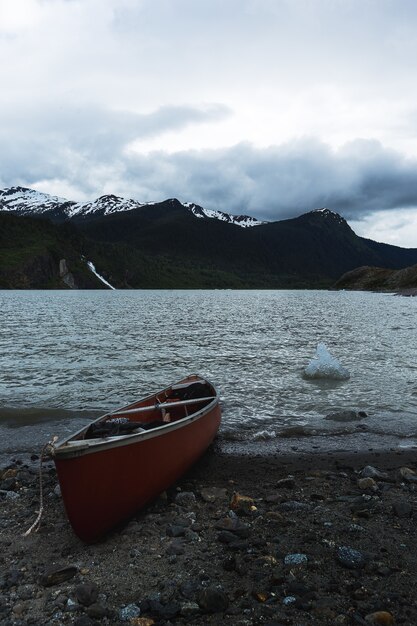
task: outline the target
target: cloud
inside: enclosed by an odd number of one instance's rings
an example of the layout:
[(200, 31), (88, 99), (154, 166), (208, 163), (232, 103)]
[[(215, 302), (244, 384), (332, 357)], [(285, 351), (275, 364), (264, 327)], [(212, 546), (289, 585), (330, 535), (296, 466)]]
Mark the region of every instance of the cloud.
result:
[(373, 240), (403, 247), (413, 248), (417, 248), (417, 211), (415, 209), (400, 209), (393, 211), (378, 211), (358, 221), (352, 220), (350, 224), (354, 231), (359, 235), (369, 238)]
[[(329, 206), (348, 218), (370, 226), (370, 218), (417, 206), (416, 138), (417, 6), (413, 0), (365, 2), (358, 0), (198, 0), (0, 0), (0, 82), (3, 96), (0, 106), (0, 175), (3, 185), (23, 184), (80, 200), (112, 192), (146, 201), (174, 196), (210, 207), (272, 219), (287, 218), (319, 206)], [(405, 231), (390, 220), (392, 230)]]
[(417, 161), (405, 158), (397, 152), (385, 148), (376, 141), (358, 140), (346, 144), (336, 151), (319, 140), (306, 138), (262, 149), (247, 143), (242, 143), (227, 149), (199, 151), (187, 151), (171, 154), (157, 152), (146, 155), (132, 155), (124, 162), (126, 183), (150, 200), (153, 193), (159, 198), (175, 196), (196, 202), (210, 208), (216, 208), (234, 213), (248, 213), (264, 219), (282, 219), (292, 217), (310, 209), (326, 206), (338, 211), (348, 219), (358, 219), (376, 212), (417, 206)]
[(19, 111), (9, 114), (9, 126), (1, 129), (0, 138), (4, 148), (0, 155), (3, 185), (21, 184), (48, 191), (62, 195), (72, 192), (70, 199), (92, 198), (105, 193), (114, 193), (144, 201), (156, 201), (172, 197), (233, 213), (247, 213), (262, 219), (274, 220), (292, 217), (314, 208), (326, 206), (341, 213), (346, 219), (359, 221), (374, 214), (417, 206), (417, 162), (383, 146), (378, 141), (354, 140), (336, 150), (315, 138), (304, 138), (265, 148), (256, 147), (247, 142), (221, 149), (166, 152), (159, 150), (142, 154), (130, 148), (132, 141), (159, 135), (161, 143), (166, 132), (179, 131), (189, 125), (213, 123), (231, 114), (222, 104), (203, 107), (164, 107), (146, 115), (88, 107), (83, 109), (68, 107), (53, 112), (49, 109), (36, 112), (31, 119), (31, 125), (19, 132)]
[(117, 111), (95, 106), (70, 106), (60, 103), (55, 106), (33, 107), (28, 114), (27, 107), (2, 108), (0, 112), (8, 122), (0, 127), (0, 170), (5, 184), (33, 184), (40, 180), (63, 180), (73, 188), (78, 186), (81, 197), (87, 192), (96, 193), (105, 180), (117, 181), (117, 177), (123, 175), (125, 157), (124, 153), (131, 142), (160, 135), (170, 131), (179, 131), (191, 125), (216, 122), (230, 115), (230, 110), (225, 105), (213, 104), (199, 106), (165, 106), (147, 114), (140, 114), (127, 111)]

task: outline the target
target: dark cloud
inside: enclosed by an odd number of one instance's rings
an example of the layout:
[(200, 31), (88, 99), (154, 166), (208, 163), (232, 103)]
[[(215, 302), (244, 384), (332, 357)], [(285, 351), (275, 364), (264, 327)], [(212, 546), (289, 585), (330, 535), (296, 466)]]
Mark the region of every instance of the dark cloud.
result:
[(302, 139), (262, 149), (245, 142), (225, 149), (192, 151), (137, 153), (128, 148), (132, 141), (154, 137), (169, 131), (177, 131), (191, 124), (211, 122), (224, 118), (231, 112), (221, 104), (204, 107), (164, 107), (147, 115), (93, 108), (56, 107), (33, 111), (29, 120), (24, 120), (18, 109), (7, 113), (8, 124), (1, 127), (0, 138), (2, 149), (0, 153), (1, 182), (3, 186), (18, 184), (33, 186), (41, 182), (45, 192), (49, 179), (56, 194), (56, 186), (77, 191), (79, 197), (92, 197), (111, 192), (145, 201), (160, 200), (174, 196), (184, 201), (192, 201), (207, 207), (235, 213), (247, 213), (263, 219), (284, 219), (314, 208), (326, 206), (338, 211), (348, 219), (360, 219), (375, 212), (417, 206), (417, 161), (409, 159), (375, 141), (355, 140), (336, 150), (315, 139)]
[(409, 160), (373, 141), (357, 140), (336, 151), (319, 141), (307, 139), (259, 150), (246, 142), (224, 150), (187, 152), (171, 154), (157, 153), (144, 156), (132, 156), (126, 163), (126, 179), (134, 186), (139, 177), (141, 187), (159, 191), (158, 197), (176, 196), (199, 203), (207, 207), (233, 212), (244, 212), (266, 219), (281, 219), (291, 217), (314, 208), (326, 206), (338, 211), (349, 219), (359, 219), (376, 211), (417, 206), (417, 161)]
[(139, 138), (145, 139), (156, 136), (168, 131), (178, 131), (192, 124), (219, 120), (229, 115), (230, 111), (226, 106), (217, 104), (202, 107), (184, 106), (165, 106), (148, 114), (139, 114), (127, 111), (118, 111), (90, 106), (67, 106), (63, 103), (53, 106), (40, 106), (36, 109), (25, 107), (20, 109), (17, 107), (4, 113), (7, 123), (0, 129), (0, 136), (3, 142), (22, 144), (32, 142), (35, 138), (38, 143), (47, 142), (51, 149), (61, 144), (67, 149), (91, 153), (95, 158), (107, 160), (110, 154), (120, 150), (129, 142)]

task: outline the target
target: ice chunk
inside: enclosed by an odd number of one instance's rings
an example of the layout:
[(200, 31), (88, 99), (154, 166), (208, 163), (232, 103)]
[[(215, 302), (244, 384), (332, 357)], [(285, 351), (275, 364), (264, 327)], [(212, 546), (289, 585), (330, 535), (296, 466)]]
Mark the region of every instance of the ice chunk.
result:
[(350, 374), (348, 370), (341, 365), (338, 360), (329, 353), (324, 343), (319, 343), (317, 347), (316, 354), (315, 356), (305, 369), (304, 373), (307, 378), (318, 379), (322, 379), (345, 380), (350, 378)]

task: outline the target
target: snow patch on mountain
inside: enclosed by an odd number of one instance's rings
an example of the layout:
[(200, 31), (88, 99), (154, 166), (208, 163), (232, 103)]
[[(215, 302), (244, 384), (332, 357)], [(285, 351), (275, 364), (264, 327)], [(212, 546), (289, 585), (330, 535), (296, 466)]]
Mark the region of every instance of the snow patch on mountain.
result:
[(66, 204), (74, 204), (63, 198), (43, 193), (32, 189), (17, 186), (0, 190), (0, 210), (13, 212), (22, 215), (42, 214), (56, 209)]
[(342, 223), (346, 223), (346, 220), (337, 213), (327, 208), (317, 208), (319, 209), (315, 209), (310, 213), (316, 214), (320, 214), (325, 218), (333, 219), (333, 220), (338, 222), (342, 224)]
[(260, 225), (266, 223), (249, 216), (241, 215), (231, 215), (217, 210), (205, 209), (202, 207), (193, 203), (184, 203), (184, 206), (190, 209), (193, 214), (198, 218), (205, 218), (216, 219), (245, 228)]
[[(23, 187), (12, 187), (0, 191), (0, 210), (12, 212), (21, 215), (37, 216), (45, 214), (45, 217), (54, 216), (63, 219), (81, 218), (95, 216), (105, 216), (120, 212), (129, 211), (146, 206), (152, 206), (161, 203), (153, 202), (142, 203), (132, 199), (127, 199), (111, 194), (101, 196), (93, 201), (85, 202), (76, 202)], [(253, 217), (242, 215), (232, 215), (216, 210), (206, 209), (194, 203), (179, 203), (192, 212), (196, 218), (215, 219), (245, 228), (260, 225), (266, 223)]]
[(104, 195), (93, 201), (82, 203), (76, 203), (72, 205), (68, 211), (68, 216), (71, 218), (75, 216), (100, 215), (109, 215), (117, 212), (128, 211), (144, 206), (143, 204), (131, 199), (126, 199), (110, 194), (112, 195)]

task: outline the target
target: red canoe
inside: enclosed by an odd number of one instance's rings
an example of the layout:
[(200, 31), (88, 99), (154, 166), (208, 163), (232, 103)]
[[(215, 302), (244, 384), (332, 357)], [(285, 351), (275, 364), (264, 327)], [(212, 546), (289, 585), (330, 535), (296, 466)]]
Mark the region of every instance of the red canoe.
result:
[(176, 481), (202, 454), (213, 440), (219, 428), (221, 417), (218, 395), (214, 387), (206, 380), (196, 375), (191, 375), (159, 392), (118, 410), (105, 415), (68, 438), (56, 444), (53, 454), (67, 515), (76, 534), (87, 543), (96, 540), (116, 525), (126, 519)]

